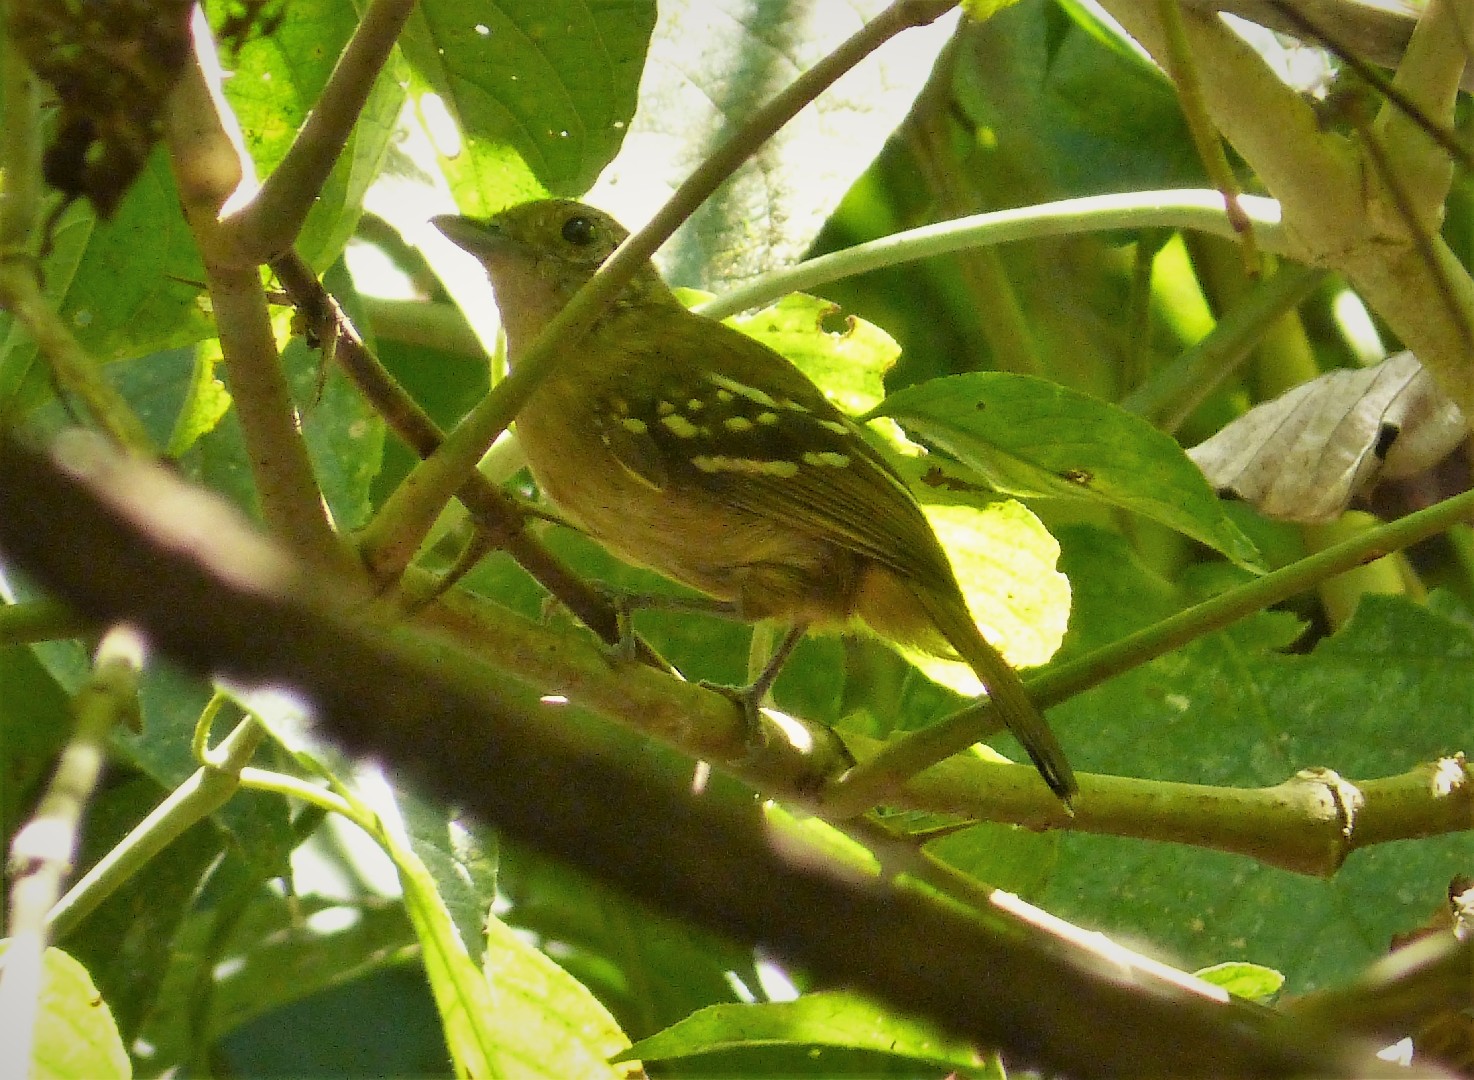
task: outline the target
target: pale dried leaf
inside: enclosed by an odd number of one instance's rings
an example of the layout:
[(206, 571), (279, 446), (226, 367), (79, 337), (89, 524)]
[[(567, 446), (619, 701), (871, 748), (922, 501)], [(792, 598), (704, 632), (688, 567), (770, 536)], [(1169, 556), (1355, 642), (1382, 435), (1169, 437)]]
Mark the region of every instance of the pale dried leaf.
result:
[(1465, 436), (1465, 422), (1459, 410), (1439, 389), (1410, 352), (1402, 352), (1371, 368), (1331, 371), (1247, 412), (1188, 453), (1218, 492), (1249, 502), (1267, 517), (1305, 523), (1330, 521), (1345, 509), (1354, 496), (1370, 487), (1377, 479), (1407, 477), (1432, 466), (1454, 449)]

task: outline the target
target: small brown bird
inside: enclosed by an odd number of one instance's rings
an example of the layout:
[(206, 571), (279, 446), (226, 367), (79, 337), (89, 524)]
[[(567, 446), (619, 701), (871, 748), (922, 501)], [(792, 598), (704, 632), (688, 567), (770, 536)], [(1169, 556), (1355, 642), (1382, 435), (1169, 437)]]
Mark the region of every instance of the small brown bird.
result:
[[(796, 367), (772, 349), (718, 322), (687, 311), (648, 262), (535, 391), (517, 417), (517, 433), (533, 475), (546, 497), (569, 520), (618, 555), (701, 591), (744, 620), (781, 619), (791, 631), (774, 660), (780, 661), (806, 629), (862, 623), (885, 638), (935, 654), (959, 657), (972, 668), (1051, 789), (1067, 800), (1077, 787), (1064, 753), (1014, 671), (978, 631), (944, 552), (909, 489), (848, 418)], [(484, 222), (449, 215), (433, 221), (445, 235), (484, 263), (502, 311), (511, 364), (628, 235), (608, 214), (570, 200), (545, 200), (515, 206)], [(756, 685), (765, 690), (778, 668), (774, 662)]]

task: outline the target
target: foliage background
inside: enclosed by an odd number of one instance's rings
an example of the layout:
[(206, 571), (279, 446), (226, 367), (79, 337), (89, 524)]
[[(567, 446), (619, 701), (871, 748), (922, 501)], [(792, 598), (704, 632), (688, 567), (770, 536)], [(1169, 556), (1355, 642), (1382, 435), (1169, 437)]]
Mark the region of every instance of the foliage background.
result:
[[(378, 290), (388, 261), (407, 296), (444, 303), (404, 209), (406, 196), (476, 214), (540, 191), (582, 194), (624, 143), (597, 193), (634, 226), (655, 201), (636, 170), (665, 145), (664, 183), (677, 182), (721, 130), (872, 12), (864, 4), (818, 3), (814, 20), (785, 19), (782, 4), (661, 4), (622, 0), (587, 3), (422, 3), (299, 240), (396, 376), (447, 428), (486, 390), (486, 370), (462, 331), (424, 338)], [(885, 71), (840, 93), (691, 224), (668, 249), (673, 280), (720, 290), (772, 265), (962, 213), (1093, 193), (1206, 185), (1169, 82), (1072, 2), (1024, 0), (982, 23), (920, 30)], [(415, 936), (381, 856), (276, 793), (246, 791), (182, 836), (59, 943), (88, 968), (142, 1074), (184, 1062), (191, 1071), (324, 1076), (445, 1072), (444, 1035), (422, 976)], [(1474, 591), (1461, 533), (1414, 552), (1393, 594), (1367, 599), (1343, 625), (1312, 594), (1255, 616), (1078, 696), (1050, 713), (1078, 770), (1217, 785), (1264, 786), (1316, 765), (1356, 778), (1389, 775), (1465, 746), (1474, 694)], [(1467, 833), (1358, 852), (1331, 880), (1316, 880), (1184, 845), (978, 826), (948, 838), (946, 861), (1071, 920), (1141, 944), (1187, 969), (1243, 959), (1282, 971), (1290, 993), (1343, 983), (1384, 951), (1392, 935), (1423, 922), (1474, 852)], [(1207, 332), (1250, 288), (1231, 244), (1161, 231), (1032, 241), (868, 273), (820, 291), (893, 334), (904, 350), (889, 389), (952, 373), (992, 369), (1037, 374), (1114, 402)], [(255, 510), (241, 435), (221, 381), (200, 263), (161, 149), (109, 222), (76, 205), (62, 215), (45, 269), (46, 292), (184, 474)], [(505, 920), (589, 987), (633, 1040), (653, 1034), (709, 1004), (784, 995), (794, 973), (645, 911), (528, 852), (503, 848), (476, 826), (478, 859), (446, 845), (445, 812), (421, 806), (436, 882), (470, 882), (461, 898), (445, 897), (469, 945), (494, 892)], [(1095, 505), (1042, 500), (1032, 506), (1056, 535), (1074, 596), (1065, 661), (1248, 578), (1250, 572), (1149, 521)], [(229, 58), (228, 96), (263, 175), (279, 163), (357, 21), (345, 4), (294, 0), (274, 27)], [(322, 490), (341, 529), (365, 525), (413, 460), (336, 370), (318, 391), (318, 356), (293, 337), (284, 355)], [(143, 733), (115, 736), (113, 764), (87, 816), (80, 866), (91, 865), (194, 769), (189, 737), (209, 690), (158, 662), (143, 680)], [(69, 728), (68, 703), (89, 667), (78, 643), (0, 648), (0, 825), (8, 838), (25, 819)], [(882, 647), (829, 640), (806, 642), (778, 688), (781, 702), (877, 736), (929, 723), (946, 699)], [(1265, 339), (1253, 361), (1191, 415), (1177, 435), (1188, 446), (1261, 398), (1320, 369), (1356, 363), (1331, 302), (1346, 286), (1333, 278)], [(671, 1075), (942, 1075), (942, 1067), (796, 1040), (664, 1065)], [(640, 628), (692, 678), (741, 679), (747, 631), (714, 621), (650, 616)], [(0, 416), (36, 432), (74, 420), (23, 333), (12, 325), (0, 343)], [(1324, 543), (1315, 533), (1230, 510), (1273, 567)], [(536, 616), (539, 590), (497, 556), (468, 577), (466, 587)], [(647, 580), (577, 538), (550, 532), (549, 543), (595, 579), (634, 587)], [(653, 771), (684, 777), (689, 760), (582, 716), (592, 737), (636, 754)], [(1466, 266), (1470, 252), (1470, 182), (1456, 177), (1443, 236)], [(426, 183), (415, 140), (437, 147), (442, 178)], [(1386, 513), (1438, 490), (1384, 491)], [(421, 105), (410, 131), (396, 125), (407, 102)], [(732, 19), (735, 35), (690, 21)], [(30, 595), (24, 580), (5, 574), (12, 597)], [(459, 124), (459, 148), (437, 123)]]

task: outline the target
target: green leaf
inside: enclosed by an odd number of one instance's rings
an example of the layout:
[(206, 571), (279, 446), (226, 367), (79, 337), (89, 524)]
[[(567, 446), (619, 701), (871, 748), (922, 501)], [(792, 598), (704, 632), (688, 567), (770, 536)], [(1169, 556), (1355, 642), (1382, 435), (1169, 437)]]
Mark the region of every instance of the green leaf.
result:
[(969, 19), (980, 22), (988, 19), (998, 12), (1018, 2), (1018, 0), (962, 0), (961, 7), (964, 13)]
[(497, 1044), (494, 1076), (560, 1079), (565, 1077), (623, 1077), (627, 1071), (610, 1065), (609, 1060), (629, 1049), (630, 1042), (612, 1016), (582, 985), (547, 956), (531, 946), (497, 918), (488, 920), (484, 969), (494, 1011), (487, 1024)]
[[(1261, 612), (1052, 708), (1049, 715), (1077, 770), (1214, 785), (1255, 787), (1280, 783), (1303, 767), (1327, 766), (1350, 780), (1392, 775), (1468, 744), (1468, 717), (1474, 710), (1474, 633), (1467, 624), (1399, 598), (1367, 598), (1347, 627), (1308, 653), (1281, 653), (1303, 626), (1288, 612)], [(1356, 851), (1331, 880), (1317, 880), (1216, 851), (1073, 834), (1063, 835), (1056, 871), (1038, 902), (1062, 917), (1133, 939), (1148, 938), (1188, 970), (1222, 962), (1255, 962), (1285, 973), (1287, 990), (1296, 993), (1345, 980), (1385, 953), (1391, 934), (1422, 923), (1471, 856), (1471, 837), (1466, 833)], [(1059, 530), (1065, 568), (1076, 588), (1075, 614), (1062, 656), (1072, 657), (1196, 600), (1188, 589), (1172, 586), (1143, 567), (1120, 539), (1098, 530), (1073, 527)]]
[(42, 787), (54, 770), (56, 756), (67, 742), (73, 726), (69, 699), (28, 649), (21, 647), (0, 648), (0, 716), (0, 837), (10, 837), (34, 808)]
[(793, 1001), (711, 1006), (630, 1048), (620, 1059), (669, 1060), (715, 1051), (766, 1046), (817, 1046), (871, 1051), (947, 1069), (975, 1069), (988, 1065), (988, 1060), (972, 1048), (948, 1036), (928, 1024), (896, 1016), (867, 999), (846, 992), (832, 991), (807, 994)]
[(883, 377), (900, 355), (900, 346), (879, 326), (854, 316), (844, 317), (841, 330), (825, 326), (841, 312), (838, 306), (821, 298), (795, 292), (756, 312), (724, 320), (730, 325), (785, 356), (821, 387), (834, 405), (853, 416), (870, 411), (884, 398)]
[(223, 911), (235, 901), (192, 912), (173, 941), (167, 974), (140, 1038), (151, 1048), (145, 1064), (152, 1074), (189, 1060), (196, 1039), (208, 1046), (258, 1017), (335, 986), (342, 985), (389, 964), (410, 962), (414, 939), (402, 904), (375, 900), (352, 904), (311, 896), (284, 897), (273, 888), (257, 885), (239, 913)]
[(399, 803), (413, 849), (426, 866), (473, 962), (481, 963), (484, 950), (484, 926), (497, 894), (497, 846), (495, 834), (478, 822), (447, 812), (442, 808), (412, 793), (399, 792)]
[(463, 0), (429, 0), (419, 5), (400, 42), (412, 69), (421, 114), (432, 117), (447, 113), (458, 123), (462, 146), (441, 135), (442, 164), (463, 212), (484, 215), (542, 190), (566, 196), (584, 193), (620, 146), (635, 107), (636, 93), (655, 16), (654, 0), (492, 0), (474, 5)]
[[(299, 337), (291, 339), (282, 355), (301, 414), (301, 427), (319, 485), (338, 529), (344, 532), (363, 526), (373, 511), (369, 495), (382, 462), (386, 433), (385, 420), (338, 367)], [(327, 283), (337, 295), (342, 295), (346, 276), (330, 272)]]
[(1253, 1001), (1267, 1002), (1277, 994), (1285, 982), (1284, 976), (1274, 969), (1251, 963), (1234, 962), (1217, 964), (1194, 972), (1195, 976), (1240, 998)]
[(212, 341), (197, 348), (185, 399), (181, 404), (166, 445), (166, 454), (171, 458), (180, 458), (204, 435), (214, 430), (229, 410), (232, 400), (224, 382), (216, 376), (216, 366), (219, 360), (218, 341)]
[[(1001, 500), (980, 508), (923, 504), (923, 510), (949, 556), (975, 620), (1012, 666), (1024, 668), (1042, 665), (1058, 650), (1067, 626), (1071, 595), (1069, 579), (1057, 569), (1059, 550), (1057, 542), (1028, 508), (1013, 500)], [(981, 693), (979, 686), (963, 693)]]
[[(132, 1067), (112, 1014), (84, 967), (64, 951), (52, 946), (43, 953), (41, 975), (43, 983), (39, 990), (39, 1012), (36, 1022), (32, 1066), (29, 1075), (37, 1080), (101, 1080), (132, 1077)], [(0, 940), (0, 959), (7, 955), (11, 943)]]
[(1023, 497), (1059, 497), (1089, 500), (1137, 512), (1211, 546), (1242, 566), (1257, 567), (1258, 555), (1246, 537), (1231, 523), (1203, 476), (1173, 439), (1119, 408), (1044, 379), (999, 372), (982, 372), (933, 380), (895, 393), (878, 409), (982, 475), (998, 490)]
[(494, 917), (486, 913), (486, 949), (481, 970), (474, 962), (434, 877), (397, 824), (403, 821), (400, 800), (383, 784), (373, 789), (374, 812), (384, 825), (379, 838), (399, 874), (405, 906), (421, 946), (424, 965), (458, 1075), (497, 1077), (587, 1077), (620, 1075), (606, 1064), (609, 1057), (629, 1045), (615, 1021), (583, 986)]
[[(152, 156), (110, 220), (100, 223), (86, 204), (77, 203), (64, 214), (56, 231), (54, 248), (41, 264), (46, 294), (81, 345), (103, 364), (194, 343), (214, 332), (198, 298), (204, 273), (194, 241), (180, 210), (179, 198), (165, 154), (159, 148)], [(35, 343), (6, 316), (0, 318), (0, 412), (27, 411), (55, 396), (46, 364), (37, 362)]]

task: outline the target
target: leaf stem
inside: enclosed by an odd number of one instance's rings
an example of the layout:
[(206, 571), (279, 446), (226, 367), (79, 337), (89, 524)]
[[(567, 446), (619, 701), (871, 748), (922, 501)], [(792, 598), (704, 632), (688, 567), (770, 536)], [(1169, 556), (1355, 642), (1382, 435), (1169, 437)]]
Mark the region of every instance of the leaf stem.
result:
[(1227, 311), (1207, 336), (1158, 370), (1120, 402), (1123, 408), (1140, 416), (1169, 433), (1175, 431), (1190, 414), (1251, 356), (1254, 348), (1280, 317), (1295, 307), (1328, 278), (1329, 272), (1293, 263), (1282, 263), (1279, 270), (1256, 284), (1246, 297)]
[(217, 749), (219, 764), (204, 765), (180, 785), (79, 880), (49, 911), (48, 924), (55, 939), (65, 938), (92, 911), (169, 844), (202, 819), (221, 807), (240, 787), (239, 773), (266, 735), (266, 729), (250, 717), (238, 724)]
[[(1068, 199), (1025, 207), (984, 213), (912, 229), (811, 259), (790, 268), (767, 274), (696, 308), (700, 313), (717, 319), (762, 305), (784, 295), (878, 268), (976, 247), (1020, 240), (1107, 230), (1165, 227), (1194, 229), (1231, 239), (1237, 236), (1224, 209), (1223, 195), (1212, 188), (1121, 193)], [(1264, 249), (1283, 251), (1288, 242), (1280, 226), (1280, 206), (1272, 199), (1245, 195), (1240, 201)]]

